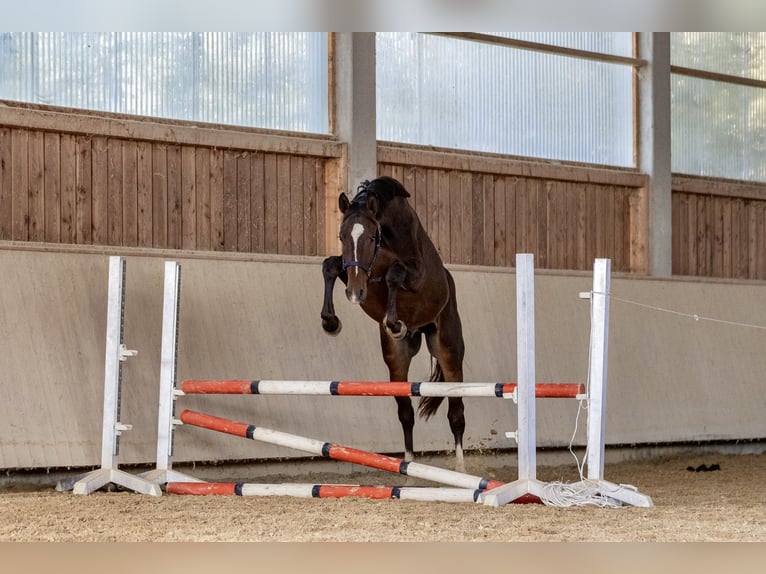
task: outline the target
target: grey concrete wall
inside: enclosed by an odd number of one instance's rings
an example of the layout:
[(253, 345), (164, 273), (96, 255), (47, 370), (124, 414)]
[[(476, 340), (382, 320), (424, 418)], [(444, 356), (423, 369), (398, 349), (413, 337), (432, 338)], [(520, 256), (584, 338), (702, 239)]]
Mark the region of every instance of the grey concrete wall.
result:
[[(62, 253), (5, 249), (0, 256), (0, 469), (98, 465), (100, 454), (108, 257), (101, 253)], [(344, 379), (385, 380), (386, 372), (378, 347), (377, 326), (338, 291), (335, 303), (345, 329), (337, 339), (323, 335), (320, 324), (322, 284), (319, 258), (218, 260), (191, 256), (182, 259), (182, 289), (178, 378)], [(620, 444), (766, 438), (766, 331), (693, 319), (613, 300), (611, 309), (607, 433), (607, 444)], [(401, 452), (401, 434), (393, 398), (216, 396), (180, 398), (178, 405), (270, 428), (380, 452)], [(135, 427), (122, 436), (121, 462), (148, 463), (154, 462), (159, 376), (163, 258), (130, 251), (127, 256), (125, 343), (140, 354), (123, 365), (122, 421)], [(465, 375), (467, 381), (511, 381), (516, 379), (515, 318), (515, 275), (507, 269), (454, 268), (467, 347)], [(589, 304), (577, 294), (592, 287), (589, 274), (538, 272), (536, 279), (537, 333), (537, 374), (540, 381), (584, 382), (587, 376)], [(727, 320), (766, 325), (766, 284), (613, 277), (612, 295), (650, 305)], [(227, 460), (295, 456), (303, 454), (193, 428), (180, 428), (176, 442), (176, 460)], [(515, 406), (509, 400), (467, 399), (467, 448), (510, 448), (515, 446), (504, 434), (515, 429)], [(538, 401), (538, 439), (541, 446), (565, 446), (573, 432), (578, 404), (569, 400)], [(443, 450), (452, 447), (444, 406), (433, 420), (416, 424), (416, 450)], [(430, 366), (424, 349), (412, 366), (411, 380), (427, 379)], [(585, 440), (583, 415), (576, 442)]]

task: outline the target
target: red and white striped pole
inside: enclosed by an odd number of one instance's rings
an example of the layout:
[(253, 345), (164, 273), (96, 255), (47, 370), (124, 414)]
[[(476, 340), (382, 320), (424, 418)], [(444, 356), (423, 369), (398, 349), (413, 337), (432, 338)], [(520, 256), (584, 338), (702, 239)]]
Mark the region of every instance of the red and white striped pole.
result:
[(335, 460), (352, 463), (461, 488), (484, 491), (503, 486), (502, 482), (387, 456), (308, 438), (214, 416), (185, 409), (180, 416), (180, 421), (185, 424), (293, 449)]

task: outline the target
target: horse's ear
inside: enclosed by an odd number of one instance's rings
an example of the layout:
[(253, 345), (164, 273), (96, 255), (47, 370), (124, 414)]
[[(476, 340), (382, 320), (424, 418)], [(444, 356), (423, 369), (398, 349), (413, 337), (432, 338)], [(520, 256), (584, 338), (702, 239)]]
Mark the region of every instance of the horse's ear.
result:
[(346, 193), (345, 192), (341, 192), (339, 196), (339, 208), (341, 212), (341, 213), (345, 213), (350, 205), (350, 202)]
[(381, 206), (379, 198), (377, 196), (370, 194), (367, 198), (367, 207), (374, 215), (376, 219), (379, 219), (380, 217)]

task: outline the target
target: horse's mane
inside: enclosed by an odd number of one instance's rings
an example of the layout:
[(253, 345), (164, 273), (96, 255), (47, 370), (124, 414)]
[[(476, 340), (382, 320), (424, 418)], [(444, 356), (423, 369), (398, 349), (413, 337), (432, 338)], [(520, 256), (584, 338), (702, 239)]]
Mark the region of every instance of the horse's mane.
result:
[(370, 195), (374, 196), (379, 200), (382, 210), (393, 200), (397, 197), (408, 198), (410, 195), (400, 182), (393, 178), (386, 176), (381, 176), (371, 181), (367, 180), (363, 181), (357, 188), (357, 193), (351, 202), (352, 207), (359, 207), (366, 204), (367, 200)]

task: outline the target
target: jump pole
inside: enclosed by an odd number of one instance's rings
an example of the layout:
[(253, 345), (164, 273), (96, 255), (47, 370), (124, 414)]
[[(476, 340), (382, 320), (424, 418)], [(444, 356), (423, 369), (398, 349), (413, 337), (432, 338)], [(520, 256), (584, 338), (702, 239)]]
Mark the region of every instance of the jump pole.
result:
[(118, 485), (140, 493), (161, 496), (161, 491), (158, 485), (150, 481), (125, 472), (118, 469), (118, 463), (121, 433), (133, 427), (120, 421), (121, 400), (122, 365), (128, 358), (136, 355), (137, 351), (127, 349), (123, 343), (124, 331), (124, 318), (126, 263), (122, 257), (110, 256), (109, 261), (108, 295), (104, 382), (104, 404), (102, 424), (102, 437), (101, 468), (89, 473), (57, 482), (56, 489), (60, 491), (73, 490), (74, 494), (86, 495), (110, 483)]
[(334, 460), (355, 464), (415, 478), (419, 478), (460, 488), (482, 491), (499, 487), (505, 483), (490, 479), (379, 454), (274, 430), (246, 423), (234, 421), (186, 409), (180, 414), (180, 423), (292, 449)]

